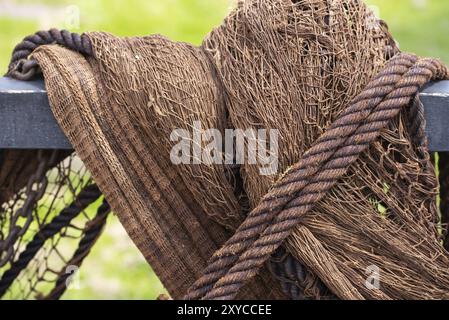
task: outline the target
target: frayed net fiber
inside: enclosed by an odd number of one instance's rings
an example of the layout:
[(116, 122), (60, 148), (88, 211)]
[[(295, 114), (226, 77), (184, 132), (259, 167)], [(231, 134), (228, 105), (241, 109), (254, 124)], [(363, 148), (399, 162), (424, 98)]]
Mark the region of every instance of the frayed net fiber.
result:
[[(160, 36), (121, 39), (105, 33), (89, 33), (95, 57), (87, 59), (76, 53), (54, 46), (40, 47), (34, 54), (42, 67), (53, 111), (65, 132), (127, 230), (173, 296), (181, 298), (201, 273), (211, 255), (227, 240), (270, 189), (303, 155), (399, 50), (384, 24), (359, 0), (242, 0), (220, 27), (211, 32), (200, 47), (170, 41)], [(346, 299), (432, 299), (449, 297), (449, 256), (441, 244), (441, 225), (436, 206), (438, 186), (434, 168), (423, 139), (416, 139), (412, 110), (419, 110), (419, 101), (414, 101), (414, 108), (403, 110), (348, 170), (345, 176), (304, 216), (284, 244), (287, 255), (306, 267), (304, 283), (293, 282), (308, 298), (323, 298), (317, 286), (326, 286), (333, 296)], [(174, 129), (184, 129), (192, 133), (193, 121), (200, 121), (203, 129), (271, 129), (279, 130), (279, 174), (265, 176), (260, 174), (259, 165), (245, 163), (241, 167), (209, 164), (175, 165), (170, 161), (170, 151), (175, 143), (169, 138)], [(285, 298), (267, 271), (268, 266), (240, 293), (243, 298)], [(366, 285), (366, 270), (373, 266), (380, 271), (381, 289), (375, 290)]]

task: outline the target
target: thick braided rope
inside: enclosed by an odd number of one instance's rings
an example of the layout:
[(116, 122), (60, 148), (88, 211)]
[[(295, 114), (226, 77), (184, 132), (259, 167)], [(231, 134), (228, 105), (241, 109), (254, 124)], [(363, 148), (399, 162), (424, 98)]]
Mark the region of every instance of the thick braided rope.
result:
[[(440, 78), (447, 75), (447, 69), (437, 62), (429, 59), (420, 60), (414, 55), (401, 54), (392, 59), (385, 68), (352, 103), (344, 112), (304, 155), (301, 161), (293, 167), (288, 172), (272, 189), (255, 210), (253, 210), (234, 236), (212, 258), (203, 276), (194, 285), (185, 297), (189, 299), (232, 299), (244, 283), (256, 274), (258, 269), (290, 233), (293, 227), (297, 225), (302, 215), (312, 208), (314, 203), (320, 200), (345, 172), (348, 168), (379, 134), (379, 131), (387, 125), (389, 120), (395, 116), (403, 106), (407, 105), (421, 86), (433, 78)], [(268, 226), (275, 216), (274, 223)]]
[(48, 240), (60, 232), (64, 228), (68, 226), (83, 210), (96, 201), (102, 195), (97, 186), (95, 185), (89, 185), (83, 189), (69, 206), (65, 208), (46, 225), (36, 233), (32, 240), (20, 254), (18, 260), (13, 263), (10, 268), (2, 276), (0, 280), (0, 298), (4, 295), (13, 282), (28, 265), (45, 243)]
[[(318, 277), (313, 284), (307, 283), (306, 279), (307, 269), (287, 251), (281, 246), (271, 258), (270, 266), (275, 279), (279, 281), (283, 292), (293, 300), (324, 299), (337, 299), (321, 281)], [(425, 132), (426, 120), (424, 114), (424, 108), (419, 98), (417, 94), (409, 109), (408, 118), (410, 136), (417, 149), (418, 153), (422, 159), (421, 161), (424, 172), (429, 173), (424, 178), (424, 183), (431, 189), (436, 189), (438, 186), (433, 176), (434, 168), (430, 157), (428, 153), (428, 139)], [(447, 170), (449, 162), (444, 161), (443, 169), (440, 169), (441, 189), (441, 194), (448, 197), (449, 179), (449, 170)], [(443, 240), (449, 237), (447, 230), (449, 219), (449, 213), (447, 209), (447, 201), (441, 201), (442, 220), (446, 231), (443, 235)], [(432, 205), (437, 205), (436, 196)], [(440, 159), (440, 168), (443, 163)], [(449, 245), (446, 239), (445, 244)]]
[(321, 279), (316, 276), (310, 279), (313, 274), (287, 251), (282, 245), (271, 257), (269, 266), (274, 278), (280, 282), (281, 289), (292, 300), (321, 300), (338, 299), (335, 295), (334, 296), (321, 280)]
[(39, 31), (32, 35), (26, 37), (14, 48), (8, 70), (6, 75), (12, 78), (25, 81), (30, 80), (36, 76), (39, 72), (39, 67), (37, 61), (33, 59), (29, 59), (29, 57), (35, 49), (42, 45), (53, 44), (58, 44), (67, 48), (88, 56), (92, 56), (93, 52), (90, 39), (84, 34), (80, 35), (76, 33), (72, 33), (66, 30), (51, 29), (47, 31)]
[[(97, 210), (96, 217), (90, 223), (73, 256), (65, 266), (75, 266), (80, 267), (85, 259), (88, 255), (93, 247), (96, 243), (104, 229), (108, 217), (111, 210), (108, 202), (104, 198), (102, 205)], [(63, 295), (67, 288), (67, 281), (71, 274), (72, 273), (67, 273), (64, 268), (60, 274), (59, 274), (54, 287), (48, 295), (42, 298), (44, 300), (58, 300)]]
[(376, 107), (374, 111), (367, 117), (366, 122), (359, 127), (354, 135), (350, 136), (344, 144), (310, 181), (294, 200), (289, 203), (285, 208), (275, 219), (273, 224), (268, 227), (257, 241), (239, 259), (226, 275), (219, 280), (211, 291), (206, 295), (204, 299), (232, 299), (247, 280), (255, 275), (259, 268), (290, 234), (294, 227), (299, 223), (302, 216), (312, 209), (314, 204), (322, 199), (327, 193), (347, 171), (350, 165), (356, 161), (361, 153), (366, 150), (373, 141), (378, 138), (381, 129), (386, 127), (391, 119), (399, 113), (402, 107), (407, 106), (418, 91), (420, 87), (432, 79), (438, 70), (436, 63), (430, 59), (418, 61), (404, 76), (399, 82), (394, 91), (388, 95), (386, 99)]
[[(277, 189), (278, 185), (282, 185), (287, 178), (285, 175), (270, 192), (252, 212), (248, 216), (231, 239), (218, 251), (212, 257), (209, 265), (204, 272), (204, 276), (202, 277), (194, 284), (186, 297), (188, 299), (198, 299), (211, 289), (213, 284), (227, 272), (226, 268), (232, 265), (237, 260), (239, 255), (244, 252), (258, 235), (266, 228), (273, 218), (283, 207), (287, 203), (295, 196), (294, 189), (281, 198)], [(414, 56), (395, 57), (389, 64), (368, 87), (365, 91), (380, 89), (385, 88), (382, 96), (380, 90), (378, 94), (380, 102), (392, 87), (406, 71), (416, 60)], [(346, 113), (350, 115), (357, 106), (360, 110), (359, 118), (363, 116), (363, 112), (370, 111), (374, 104), (365, 105), (364, 108), (360, 108), (361, 103), (354, 102)], [(313, 163), (309, 162), (303, 172), (306, 177), (318, 172), (318, 168), (312, 166)], [(328, 159), (334, 151), (329, 148), (329, 152), (326, 154), (319, 152), (326, 149), (322, 148), (316, 152), (308, 152), (313, 156), (314, 154), (322, 156), (323, 161)], [(299, 169), (298, 165), (290, 170), (289, 174), (295, 174)], [(353, 130), (348, 130), (347, 135), (351, 134), (356, 128), (348, 128)], [(396, 75), (398, 79), (391, 79), (392, 74)], [(309, 159), (305, 153), (303, 161)], [(367, 102), (372, 101), (376, 103), (379, 101), (367, 100)], [(322, 136), (320, 140), (327, 141)], [(337, 140), (334, 145), (339, 146)], [(344, 114), (341, 118), (345, 118)]]

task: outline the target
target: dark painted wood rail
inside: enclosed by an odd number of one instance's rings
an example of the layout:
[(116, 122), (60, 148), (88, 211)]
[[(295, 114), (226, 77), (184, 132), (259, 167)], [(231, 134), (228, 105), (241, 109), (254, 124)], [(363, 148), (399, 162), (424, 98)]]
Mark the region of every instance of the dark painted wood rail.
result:
[(71, 145), (57, 123), (50, 108), (44, 84), (42, 80), (26, 82), (18, 81), (7, 78), (0, 78), (0, 149), (72, 149)]
[[(0, 149), (73, 149), (58, 125), (50, 109), (45, 86), (42, 80), (27, 82), (18, 81), (7, 78), (0, 78)], [(427, 122), (427, 132), (429, 139), (431, 151), (449, 151), (449, 81), (441, 81), (427, 86), (420, 94), (421, 99), (424, 105)]]

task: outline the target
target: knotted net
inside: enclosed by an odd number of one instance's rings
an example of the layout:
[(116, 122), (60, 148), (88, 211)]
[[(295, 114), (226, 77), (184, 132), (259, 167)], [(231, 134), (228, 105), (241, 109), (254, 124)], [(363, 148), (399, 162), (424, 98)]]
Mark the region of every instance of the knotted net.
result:
[(70, 152), (59, 150), (52, 151), (38, 150), (2, 150), (0, 184), (2, 205), (0, 209), (0, 297), (4, 299), (57, 299), (66, 291), (69, 281), (73, 277), (101, 233), (110, 209), (81, 160)]
[[(89, 50), (81, 50), (81, 37), (68, 46), (64, 36), (53, 45), (40, 46), (32, 53), (33, 61), (14, 65), (40, 67), (44, 76), (52, 109), (63, 130), (130, 235), (174, 298), (203, 299), (258, 298), (433, 299), (449, 298), (449, 255), (442, 245), (445, 227), (437, 209), (438, 184), (424, 131), (423, 107), (417, 96), (418, 90), (429, 81), (448, 78), (448, 70), (438, 61), (400, 53), (386, 26), (360, 0), (249, 0), (240, 2), (220, 27), (211, 32), (200, 47), (173, 42), (161, 36), (120, 38), (104, 33), (88, 33), (82, 36), (89, 41)], [(198, 142), (194, 135), (213, 128), (223, 135), (229, 129), (275, 129), (279, 131), (278, 174), (260, 175), (260, 163), (236, 165), (201, 163), (175, 164), (169, 156), (175, 144), (171, 137), (174, 130), (184, 130), (191, 139), (190, 149), (198, 148), (209, 160), (215, 156), (207, 152), (211, 140)], [(381, 288), (375, 290), (366, 284), (366, 270), (373, 267), (380, 272)]]

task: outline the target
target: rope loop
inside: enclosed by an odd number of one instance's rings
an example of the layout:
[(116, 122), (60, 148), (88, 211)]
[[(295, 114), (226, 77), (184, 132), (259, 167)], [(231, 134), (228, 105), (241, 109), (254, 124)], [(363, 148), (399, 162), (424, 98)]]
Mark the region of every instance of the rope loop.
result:
[(19, 80), (26, 81), (32, 80), (41, 73), (38, 63), (31, 56), (34, 50), (43, 45), (57, 44), (87, 56), (93, 56), (93, 51), (91, 42), (88, 36), (85, 34), (80, 35), (76, 33), (72, 33), (66, 30), (51, 29), (47, 31), (39, 31), (32, 35), (26, 37), (14, 48), (6, 76)]

